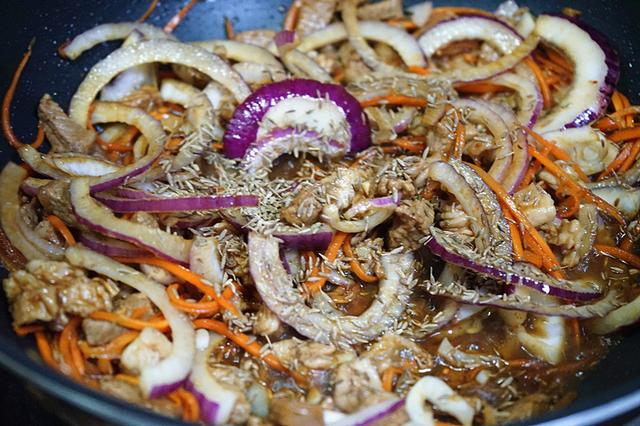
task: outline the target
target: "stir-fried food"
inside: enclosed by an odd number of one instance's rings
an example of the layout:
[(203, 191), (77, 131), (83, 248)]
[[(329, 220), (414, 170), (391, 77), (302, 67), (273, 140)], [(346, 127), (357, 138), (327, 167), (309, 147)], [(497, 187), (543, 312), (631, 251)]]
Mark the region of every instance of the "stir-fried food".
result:
[(142, 22), (155, 8), (155, 0), (139, 22), (104, 23), (63, 44), (59, 53), (70, 61), (101, 42), (122, 39), (123, 45), (93, 66), (77, 89), (67, 111), (45, 92), (38, 107), (39, 137), (33, 144), (23, 143), (10, 126), (12, 96), (32, 51), (21, 62), (3, 102), (2, 125), (6, 138), (24, 163), (7, 163), (0, 174), (0, 214), (3, 262), (10, 273), (3, 283), (18, 335), (34, 334), (43, 362), (77, 381), (164, 414), (207, 424), (292, 425), (359, 425), (375, 423), (429, 425), (493, 425), (530, 417), (570, 404), (579, 377), (606, 356), (611, 333), (640, 319), (638, 224), (640, 205), (640, 110), (616, 89), (619, 59), (604, 37), (573, 13), (535, 16), (510, 0), (493, 12), (420, 3), (405, 9), (402, 1), (294, 0), (281, 30), (257, 29), (238, 33), (226, 19), (224, 40), (181, 41), (171, 34), (193, 8), (209, 7), (190, 0), (163, 29)]

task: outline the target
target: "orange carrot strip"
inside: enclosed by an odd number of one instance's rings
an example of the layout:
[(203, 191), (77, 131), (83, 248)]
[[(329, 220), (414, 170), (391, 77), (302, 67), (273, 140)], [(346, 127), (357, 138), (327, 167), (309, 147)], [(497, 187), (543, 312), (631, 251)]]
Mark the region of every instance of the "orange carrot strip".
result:
[(594, 248), (601, 253), (608, 256), (615, 258), (624, 262), (635, 268), (640, 268), (640, 256), (634, 254), (616, 247), (606, 245), (598, 244), (594, 244)]
[(521, 226), (528, 236), (535, 244), (535, 248), (539, 250), (541, 254), (553, 268), (548, 271), (551, 273), (557, 275), (561, 274), (560, 266), (554, 254), (546, 242), (527, 218), (525, 214), (520, 211), (513, 200), (502, 186), (486, 172), (476, 165), (469, 164), (476, 172), (495, 194), (503, 206), (507, 208), (516, 222)]
[(620, 127), (619, 123), (614, 119), (613, 115), (618, 113), (615, 113), (610, 116), (603, 117), (594, 124), (595, 127), (604, 132), (608, 132), (614, 130), (619, 129)]
[(395, 377), (400, 375), (404, 372), (402, 368), (390, 366), (383, 371), (381, 381), (382, 379), (382, 385), (384, 390), (388, 392), (393, 392), (393, 381)]
[(27, 324), (29, 325), (17, 326), (19, 327), (14, 327), (14, 331), (18, 336), (22, 337), (35, 332), (44, 331), (45, 327), (41, 324)]
[(80, 373), (81, 376), (84, 376), (85, 372), (85, 364), (84, 359), (78, 345), (78, 337), (77, 328), (81, 321), (80, 317), (78, 323), (74, 328), (70, 337), (69, 346), (71, 358), (76, 370)]
[(573, 65), (561, 54), (551, 48), (545, 48), (545, 52), (551, 61), (562, 68), (569, 74), (573, 73)]
[(128, 331), (115, 338), (105, 346), (97, 347), (91, 347), (84, 341), (80, 341), (78, 344), (81, 351), (86, 358), (104, 358), (109, 359), (118, 358), (126, 346), (134, 340), (136, 339), (140, 332), (138, 331)]
[(117, 380), (119, 380), (125, 382), (134, 386), (139, 386), (140, 381), (138, 377), (126, 374), (117, 374), (113, 377)]
[(289, 8), (285, 17), (283, 25), (283, 29), (287, 31), (295, 31), (299, 17), (300, 11), (302, 4), (300, 0), (293, 0)]
[(392, 26), (394, 26), (402, 28), (408, 31), (414, 30), (418, 28), (418, 26), (411, 20), (400, 18), (394, 18), (387, 20), (386, 23)]
[[(621, 111), (631, 107), (630, 101), (629, 100), (624, 94), (620, 93), (620, 97), (622, 101), (623, 107)], [(630, 114), (625, 116), (625, 121), (626, 127), (633, 127), (634, 123), (634, 118), (632, 114)]]
[(47, 219), (51, 224), (63, 237), (69, 246), (72, 246), (76, 244), (76, 240), (71, 232), (64, 222), (58, 217), (54, 215), (47, 215)]
[(420, 75), (428, 75), (430, 74), (430, 70), (427, 68), (422, 67), (418, 66), (410, 66), (407, 68), (408, 72)]
[(170, 330), (169, 324), (167, 320), (153, 321), (146, 321), (137, 319), (133, 319), (117, 313), (99, 310), (89, 314), (89, 318), (97, 320), (112, 322), (126, 328), (134, 330), (142, 330), (147, 327), (156, 329), (160, 331), (165, 332)]
[[(625, 107), (621, 94), (619, 91), (615, 90), (611, 97), (611, 101), (614, 109), (616, 112), (619, 111), (623, 110)], [(619, 120), (621, 119), (617, 120), (623, 128), (627, 127), (626, 124), (626, 120)]]
[(148, 19), (149, 17), (153, 12), (157, 6), (158, 2), (158, 0), (152, 0), (150, 4), (143, 14), (137, 20), (137, 22), (142, 23)]
[(554, 143), (545, 139), (541, 135), (534, 131), (524, 126), (524, 130), (531, 136), (541, 145), (549, 148), (549, 152), (553, 155), (559, 160), (569, 163), (576, 173), (581, 180), (585, 182), (589, 182), (589, 178), (581, 169), (578, 165), (574, 163), (571, 157), (567, 152), (563, 150)]
[[(12, 79), (3, 99), (1, 115), (1, 121), (3, 133), (8, 142), (13, 148), (18, 149), (24, 145), (15, 134), (12, 127), (10, 114), (11, 106), (15, 92), (23, 71), (27, 64), (31, 56), (33, 46), (35, 39), (30, 42), (30, 43), (26, 51), (18, 65), (13, 75)], [(32, 145), (36, 149), (41, 145), (44, 135), (43, 129), (39, 128), (36, 140)]]
[(183, 21), (190, 10), (194, 7), (198, 0), (189, 0), (182, 9), (179, 10), (177, 14), (172, 17), (162, 30), (166, 33), (172, 33), (179, 24)]
[(432, 14), (448, 14), (465, 15), (469, 14), (472, 15), (476, 15), (488, 17), (495, 17), (495, 15), (491, 13), (481, 9), (470, 7), (437, 7), (432, 10)]
[(623, 173), (630, 169), (636, 161), (638, 156), (640, 153), (640, 139), (631, 143), (631, 147), (629, 155), (620, 166), (617, 171), (619, 173)]
[[(541, 163), (533, 159), (530, 164), (528, 169), (523, 179), (518, 188), (518, 189), (522, 189), (530, 184), (534, 177), (542, 167)], [(546, 156), (550, 151), (548, 147), (543, 147), (541, 154)]]
[(599, 121), (605, 120), (609, 119), (607, 120), (613, 121), (622, 117), (626, 117), (628, 115), (636, 115), (640, 114), (640, 106), (629, 106), (619, 111), (616, 111), (601, 119)]
[(261, 345), (256, 341), (248, 336), (240, 332), (234, 332), (224, 323), (220, 321), (209, 319), (197, 319), (193, 321), (194, 328), (204, 328), (225, 336), (242, 348), (252, 356), (262, 359), (271, 367), (279, 371), (287, 373), (300, 384), (306, 383), (306, 378), (296, 372), (290, 370), (282, 364), (278, 358), (272, 353), (262, 354)]
[(528, 149), (529, 153), (542, 163), (545, 168), (559, 179), (577, 197), (581, 199), (586, 198), (597, 206), (598, 208), (606, 213), (621, 224), (625, 223), (624, 218), (616, 208), (601, 198), (597, 196), (587, 189), (577, 184), (576, 182), (551, 160), (544, 156), (529, 144)]
[(195, 314), (201, 314), (213, 315), (219, 312), (219, 305), (216, 301), (204, 302), (188, 302), (180, 298), (178, 294), (179, 284), (171, 284), (166, 291), (170, 301), (175, 307), (184, 312)]
[(132, 257), (128, 258), (117, 257), (114, 259), (122, 263), (133, 263), (154, 265), (163, 268), (175, 276), (189, 283), (218, 303), (221, 307), (237, 316), (239, 315), (239, 311), (231, 302), (217, 294), (213, 287), (203, 281), (201, 276), (180, 265), (171, 262), (167, 260), (151, 257)]
[(376, 97), (363, 101), (359, 104), (364, 108), (373, 106), (384, 105), (394, 106), (401, 105), (419, 107), (424, 107), (428, 105), (426, 99), (401, 95), (390, 95), (388, 96), (380, 96)]
[(601, 172), (597, 179), (598, 180), (602, 180), (607, 177), (615, 171), (619, 169), (631, 155), (632, 148), (633, 143), (625, 143), (622, 148), (612, 162), (608, 164), (604, 171)]
[(413, 142), (410, 138), (401, 138), (396, 139), (392, 141), (393, 144), (407, 151), (414, 153), (422, 153), (426, 147), (425, 144)]
[(514, 260), (518, 261), (524, 259), (524, 250), (520, 230), (513, 218), (512, 214), (508, 211), (504, 211), (504, 215), (509, 224), (510, 232), (511, 236), (514, 255)]
[(200, 411), (199, 404), (196, 398), (192, 393), (188, 391), (183, 388), (180, 388), (172, 393), (176, 394), (181, 401), (183, 409), (183, 420), (189, 422), (194, 422), (200, 419)]
[(235, 38), (235, 32), (233, 26), (233, 22), (229, 18), (225, 16), (224, 21), (225, 32), (227, 39), (232, 40)]
[(636, 139), (640, 138), (640, 127), (632, 127), (634, 128), (623, 129), (616, 131), (608, 136), (611, 141), (616, 142), (626, 141), (632, 139)]
[(558, 213), (560, 217), (565, 218), (573, 217), (578, 211), (580, 207), (580, 199), (573, 194), (571, 194), (563, 200), (560, 204), (558, 209)]
[(65, 363), (69, 368), (70, 375), (77, 380), (81, 380), (81, 375), (74, 362), (70, 346), (72, 335), (76, 327), (81, 319), (78, 317), (74, 317), (66, 324), (59, 336), (59, 349)]
[(113, 367), (110, 360), (105, 358), (98, 358), (97, 361), (97, 365), (98, 369), (102, 374), (107, 375), (113, 375)]
[(456, 128), (453, 149), (452, 153), (454, 158), (458, 159), (462, 158), (464, 143), (465, 143), (465, 127), (461, 120), (458, 120), (458, 124)]
[(351, 246), (351, 237), (345, 239), (343, 247), (343, 252), (347, 257), (351, 258), (350, 265), (351, 269), (358, 278), (362, 281), (368, 283), (373, 283), (379, 280), (377, 276), (373, 276), (366, 273), (354, 255)]
[[(347, 236), (347, 234), (338, 230), (334, 235), (325, 253), (325, 257), (328, 262), (331, 262), (335, 260)], [(323, 277), (318, 277), (319, 270), (314, 267), (310, 276), (304, 284), (311, 293), (315, 293), (321, 290), (322, 286), (326, 283), (327, 279)], [(316, 280), (312, 280), (311, 278), (317, 278)]]
[(543, 259), (542, 255), (533, 252), (529, 250), (525, 250), (523, 254), (523, 260), (539, 268), (542, 268), (543, 264)]
[(52, 350), (48, 339), (44, 331), (36, 331), (35, 334), (36, 344), (43, 362), (50, 367), (54, 369), (59, 369), (59, 365), (54, 359)]
[(551, 92), (545, 80), (545, 78), (541, 70), (535, 61), (531, 57), (527, 57), (524, 61), (529, 67), (533, 72), (540, 87), (543, 98), (544, 108), (551, 108), (553, 100), (551, 96)]

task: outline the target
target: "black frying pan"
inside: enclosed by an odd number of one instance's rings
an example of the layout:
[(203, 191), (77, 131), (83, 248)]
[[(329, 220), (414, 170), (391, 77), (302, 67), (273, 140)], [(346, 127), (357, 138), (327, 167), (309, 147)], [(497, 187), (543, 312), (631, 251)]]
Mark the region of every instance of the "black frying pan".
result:
[[(32, 37), (36, 37), (35, 50), (17, 92), (13, 108), (13, 122), (16, 133), (29, 142), (34, 137), (37, 124), (35, 110), (38, 101), (44, 93), (49, 93), (64, 106), (68, 105), (70, 97), (88, 69), (116, 46), (100, 46), (85, 54), (75, 62), (62, 61), (56, 54), (57, 45), (70, 37), (100, 23), (136, 19), (147, 8), (149, 1), (99, 0), (76, 2), (61, 0), (34, 0), (0, 1), (0, 46), (3, 60), (0, 64), (0, 90), (4, 90), (17, 63)], [(640, 363), (637, 358), (640, 347), (640, 331), (628, 330), (620, 344), (612, 348), (609, 356), (581, 383), (577, 400), (567, 408), (535, 419), (525, 424), (566, 425), (587, 425), (608, 421), (619, 424), (614, 418), (640, 407)], [(30, 338), (19, 338), (13, 332), (3, 291), (0, 301), (0, 364), (49, 394), (78, 408), (95, 417), (111, 423), (132, 425), (160, 424), (175, 425), (182, 424), (140, 409), (81, 386), (41, 365)], [(636, 58), (640, 52), (640, 2), (616, 0), (594, 0), (575, 2), (560, 0), (521, 0), (535, 12), (556, 11), (568, 6), (582, 10), (586, 21), (605, 33), (620, 54), (622, 75), (619, 87), (635, 103), (640, 102), (640, 61)], [(223, 18), (231, 17), (237, 30), (265, 27), (279, 28), (290, 0), (207, 0), (198, 4), (175, 33), (180, 39), (191, 40), (223, 37)], [(184, 1), (162, 0), (149, 22), (162, 25), (177, 11)], [(494, 0), (472, 1), (447, 0), (434, 3), (450, 5), (471, 5), (492, 10), (501, 2)], [(0, 146), (0, 164), (18, 158), (3, 140)], [(416, 0), (405, 0), (407, 5)]]

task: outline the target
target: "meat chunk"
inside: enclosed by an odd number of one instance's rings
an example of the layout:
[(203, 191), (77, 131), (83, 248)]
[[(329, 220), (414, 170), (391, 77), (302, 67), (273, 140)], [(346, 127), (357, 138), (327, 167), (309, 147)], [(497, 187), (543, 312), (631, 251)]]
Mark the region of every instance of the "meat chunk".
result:
[(475, 235), (471, 227), (474, 219), (466, 214), (460, 205), (454, 202), (443, 206), (440, 216), (440, 227), (445, 230), (454, 232), (460, 236), (473, 238)]
[(166, 336), (156, 329), (150, 328), (144, 328), (135, 340), (124, 349), (121, 359), (121, 364), (130, 372), (137, 375), (146, 366), (152, 366), (157, 364), (171, 353), (172, 345)]
[(315, 196), (313, 187), (308, 187), (299, 191), (293, 199), (290, 205), (281, 210), (281, 216), (284, 221), (292, 225), (304, 225), (308, 226), (316, 222), (319, 218), (322, 211), (322, 205), (318, 199)]
[(69, 118), (59, 105), (52, 99), (50, 95), (46, 94), (41, 99), (38, 109), (38, 115), (46, 136), (51, 144), (52, 152), (63, 152), (88, 153), (94, 142), (95, 138), (95, 132), (85, 128)]
[(546, 240), (551, 244), (560, 247), (562, 255), (561, 264), (566, 267), (572, 267), (577, 266), (584, 257), (588, 255), (595, 241), (598, 226), (596, 218), (597, 216), (595, 206), (588, 204), (581, 206), (577, 219), (570, 220), (564, 219), (558, 224), (550, 224), (546, 225), (541, 228), (545, 233)]
[(427, 200), (420, 199), (414, 200), (403, 200), (395, 211), (392, 228), (389, 232), (389, 243), (391, 248), (395, 248), (401, 246), (408, 250), (416, 250), (420, 245), (419, 241), (425, 236), (430, 234), (429, 228), (433, 225), (435, 213), (433, 208)]
[(16, 271), (3, 281), (3, 286), (10, 304), (15, 326), (18, 326), (38, 321), (55, 321), (64, 325), (68, 320), (67, 315), (87, 316), (96, 310), (112, 310), (112, 299), (119, 291), (118, 286), (111, 280), (97, 277), (93, 278), (88, 278), (83, 270), (71, 266), (64, 262), (33, 260), (26, 265), (26, 270)]
[(363, 407), (374, 404), (393, 397), (391, 393), (384, 391), (378, 371), (369, 358), (359, 358), (354, 361), (340, 364), (336, 369), (332, 377), (333, 386), (333, 396), (334, 402), (339, 409), (348, 413), (354, 412)]
[(379, 180), (376, 187), (376, 196), (381, 196), (392, 195), (396, 193), (401, 195), (404, 198), (408, 198), (414, 196), (416, 193), (416, 188), (410, 180), (386, 176), (382, 176)]
[(291, 368), (313, 370), (325, 370), (332, 369), (336, 364), (350, 360), (355, 359), (355, 353), (350, 350), (340, 351), (334, 346), (311, 341), (304, 341), (294, 338), (278, 341), (272, 344), (272, 349), (274, 353), (283, 363)]
[(265, 48), (268, 48), (269, 44), (273, 41), (273, 37), (275, 36), (276, 32), (270, 29), (256, 29), (240, 32), (235, 35), (235, 40), (241, 42), (254, 45)]
[(386, 334), (373, 344), (370, 349), (360, 356), (369, 358), (380, 374), (390, 366), (401, 367), (409, 371), (416, 373), (419, 371), (432, 366), (433, 362), (432, 356), (414, 342), (402, 336), (395, 334)]
[[(108, 321), (95, 320), (90, 318), (85, 318), (82, 323), (82, 327), (87, 341), (89, 344), (94, 346), (106, 344), (127, 330), (112, 322)], [(140, 309), (144, 311), (144, 314), (140, 316), (140, 319), (148, 319), (153, 315), (153, 311), (151, 303), (147, 297), (141, 293), (133, 293), (121, 298), (117, 298), (114, 302), (114, 312), (130, 318), (136, 310)]]
[(321, 29), (328, 25), (332, 19), (336, 9), (337, 4), (337, 0), (302, 0), (296, 30), (300, 36), (304, 36)]
[(72, 208), (69, 189), (69, 181), (63, 180), (54, 180), (49, 183), (39, 188), (37, 195), (38, 200), (45, 210), (57, 216), (67, 224), (73, 227), (80, 227)]
[(253, 329), (254, 333), (260, 335), (274, 337), (279, 336), (283, 330), (283, 324), (277, 316), (265, 306), (261, 305), (254, 318)]
[(226, 273), (237, 279), (244, 285), (249, 285), (253, 283), (251, 275), (249, 272), (249, 264), (247, 246), (243, 239), (239, 236), (228, 232), (219, 235), (219, 245), (221, 256), (221, 263)]
[(514, 194), (514, 200), (516, 204), (525, 214), (531, 223), (536, 227), (554, 220), (556, 216), (556, 209), (552, 197), (539, 185), (533, 183)]

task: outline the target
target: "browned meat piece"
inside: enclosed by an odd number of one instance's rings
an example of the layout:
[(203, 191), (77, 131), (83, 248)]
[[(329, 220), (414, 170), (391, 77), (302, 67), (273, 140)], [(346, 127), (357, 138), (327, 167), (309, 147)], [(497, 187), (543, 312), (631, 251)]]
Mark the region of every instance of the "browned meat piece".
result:
[(392, 195), (397, 192), (399, 194), (404, 198), (408, 198), (414, 196), (416, 193), (416, 188), (410, 180), (397, 177), (382, 176), (379, 180), (376, 187), (376, 196), (381, 196)]
[(165, 398), (149, 399), (144, 398), (139, 388), (123, 381), (109, 378), (100, 381), (100, 388), (105, 392), (116, 397), (123, 399), (129, 402), (143, 406), (161, 414), (174, 418), (180, 417), (181, 410), (176, 404)]
[(384, 0), (373, 3), (366, 4), (358, 8), (357, 15), (360, 20), (383, 20), (394, 19), (403, 17), (403, 7), (402, 0)]
[(384, 278), (384, 270), (381, 265), (380, 257), (384, 251), (384, 242), (382, 238), (377, 238), (373, 239), (366, 239), (356, 245), (352, 250), (354, 255), (366, 273), (370, 275), (374, 275), (380, 278)]
[[(89, 318), (85, 318), (82, 323), (82, 327), (85, 334), (86, 340), (91, 346), (105, 345), (127, 330), (109, 321), (94, 320)], [(123, 298), (119, 298), (114, 301), (114, 312), (129, 317), (133, 314), (134, 310), (141, 308), (145, 308), (145, 314), (141, 315), (141, 319), (148, 319), (153, 315), (153, 311), (151, 303), (145, 295), (140, 293), (133, 293)]]
[(271, 311), (265, 306), (261, 305), (254, 318), (253, 329), (254, 333), (265, 336), (269, 336), (273, 338), (281, 335), (284, 330), (283, 324), (277, 316), (276, 314)]
[(402, 246), (406, 249), (411, 250), (417, 249), (420, 245), (419, 240), (430, 233), (429, 229), (432, 225), (434, 221), (434, 210), (430, 203), (422, 198), (415, 200), (408, 200), (402, 201), (400, 205), (395, 211), (393, 225), (389, 233), (389, 241), (391, 248)]
[(249, 272), (247, 245), (242, 238), (234, 234), (227, 232), (219, 235), (219, 245), (221, 256), (221, 263), (226, 273), (238, 279), (243, 285), (249, 285), (253, 283), (251, 275)]
[(304, 424), (306, 426), (321, 426), (325, 424), (323, 420), (323, 411), (320, 405), (311, 404), (306, 402), (302, 402), (292, 398), (274, 398), (271, 402), (269, 418), (275, 423), (284, 426), (295, 426)]
[(59, 105), (52, 99), (50, 95), (46, 94), (41, 99), (38, 109), (38, 115), (46, 136), (51, 144), (52, 152), (65, 152), (88, 153), (94, 142), (96, 134), (92, 131), (83, 127), (69, 118)]
[(289, 367), (294, 368), (298, 371), (313, 370), (328, 370), (333, 368), (339, 363), (355, 359), (355, 352), (348, 350), (343, 351), (339, 350), (333, 345), (324, 344), (308, 340), (303, 341), (295, 338), (292, 338), (273, 343), (271, 347), (273, 352), (283, 364)]
[(328, 25), (330, 21), (331, 21), (336, 10), (337, 0), (302, 0), (301, 5), (300, 12), (296, 29), (300, 36), (304, 36), (321, 29)]
[(354, 412), (366, 406), (374, 404), (393, 397), (393, 394), (387, 392), (383, 389), (381, 380), (378, 371), (369, 358), (363, 358), (361, 357), (352, 362), (341, 363), (335, 370), (332, 377), (333, 386), (333, 396), (334, 402), (339, 409), (348, 413)]
[(304, 225), (308, 226), (316, 222), (319, 218), (322, 211), (322, 205), (314, 195), (314, 188), (312, 187), (301, 189), (293, 199), (290, 205), (281, 210), (281, 216), (284, 221), (292, 225)]
[(87, 316), (96, 310), (112, 310), (112, 299), (119, 291), (117, 284), (110, 280), (96, 277), (88, 278), (83, 270), (71, 266), (64, 262), (33, 260), (26, 265), (26, 270), (16, 271), (3, 281), (3, 286), (10, 304), (15, 326), (18, 326), (38, 321), (55, 321), (60, 324), (67, 323), (67, 315)]
[(78, 227), (80, 226), (73, 211), (71, 204), (69, 188), (69, 182), (65, 180), (54, 180), (49, 183), (39, 188), (37, 195), (38, 200), (45, 210), (57, 216), (67, 224), (73, 227)]
[(267, 48), (272, 41), (276, 33), (275, 31), (268, 29), (258, 29), (254, 30), (250, 30), (241, 32), (236, 34), (234, 40), (242, 42), (249, 44), (255, 45), (260, 47)]

